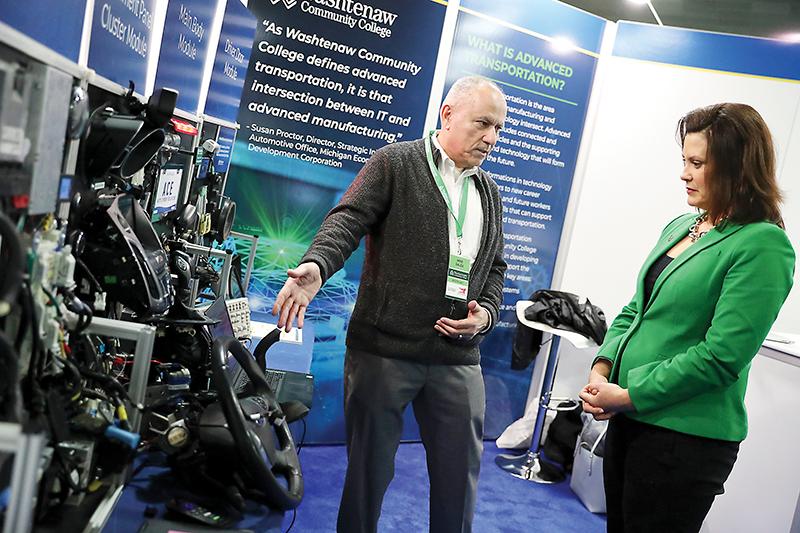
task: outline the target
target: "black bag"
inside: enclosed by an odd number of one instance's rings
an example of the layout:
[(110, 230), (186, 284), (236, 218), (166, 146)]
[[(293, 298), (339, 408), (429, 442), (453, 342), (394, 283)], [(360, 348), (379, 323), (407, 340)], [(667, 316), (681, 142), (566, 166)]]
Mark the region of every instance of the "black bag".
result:
[(512, 347), (512, 355), (511, 368), (514, 370), (524, 370), (535, 358), (542, 344), (543, 331), (528, 327), (517, 319), (517, 324), (516, 331)]
[[(577, 295), (561, 291), (547, 290), (537, 290), (530, 298), (532, 304), (524, 311), (526, 319), (546, 324), (554, 328), (576, 332), (594, 340), (599, 346), (603, 342), (607, 329), (604, 313), (599, 307), (595, 306), (587, 299), (585, 303), (581, 304)], [(521, 370), (525, 368), (533, 361), (541, 346), (542, 332), (528, 327), (517, 320), (517, 331), (512, 349), (512, 369)]]
[[(549, 427), (547, 437), (543, 446), (543, 451), (548, 460), (561, 466), (565, 472), (571, 472), (574, 459), (574, 452), (576, 443), (583, 426), (581, 415), (582, 408), (579, 403), (574, 409), (556, 411), (556, 415)], [(560, 403), (557, 407), (562, 408), (569, 407), (575, 403), (570, 401)]]

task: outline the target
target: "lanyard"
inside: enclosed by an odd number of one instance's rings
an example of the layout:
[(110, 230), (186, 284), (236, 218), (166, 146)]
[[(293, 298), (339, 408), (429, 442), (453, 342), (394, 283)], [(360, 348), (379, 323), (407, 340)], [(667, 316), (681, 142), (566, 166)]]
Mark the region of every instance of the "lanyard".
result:
[(442, 177), (434, 161), (432, 151), (432, 137), (435, 131), (431, 131), (429, 136), (426, 139), (426, 152), (428, 164), (436, 184), (444, 198), (449, 211), (454, 219), (456, 227), (456, 232), (460, 250), (460, 246), (463, 233), (463, 227), (466, 216), (468, 193), (468, 177), (464, 177), (459, 205), (459, 209), (458, 214), (455, 213), (449, 194)]

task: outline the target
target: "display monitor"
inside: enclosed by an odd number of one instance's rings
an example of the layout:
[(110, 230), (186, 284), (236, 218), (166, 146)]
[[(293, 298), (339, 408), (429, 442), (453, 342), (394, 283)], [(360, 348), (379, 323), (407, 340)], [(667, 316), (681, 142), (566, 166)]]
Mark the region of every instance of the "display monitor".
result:
[(152, 205), (152, 220), (157, 221), (176, 209), (178, 205), (181, 187), (181, 182), (184, 170), (182, 166), (180, 167), (168, 167), (161, 170), (154, 191), (154, 197)]
[(210, 158), (204, 155), (202, 159), (197, 166), (197, 172), (196, 179), (203, 180), (208, 177)]
[[(223, 337), (234, 337), (234, 329), (225, 302), (223, 298), (218, 298), (205, 310), (206, 316), (218, 322), (210, 327), (212, 338)], [(234, 357), (229, 353), (226, 365), (226, 374), (234, 390), (240, 393), (247, 381), (244, 371)]]
[[(265, 377), (279, 402), (298, 401), (310, 409), (313, 401), (313, 391), (314, 379), (311, 374), (289, 370), (280, 370), (270, 367), (267, 363), (268, 368), (264, 369)], [(210, 327), (212, 338), (224, 336), (234, 336), (234, 328), (224, 299), (219, 298), (204, 311), (209, 318), (219, 321), (214, 325)], [(225, 369), (225, 373), (234, 392), (238, 394), (246, 391), (249, 378), (234, 356), (228, 353)], [(260, 328), (262, 335), (259, 340), (276, 326), (271, 325)], [(254, 344), (250, 349), (254, 349)]]

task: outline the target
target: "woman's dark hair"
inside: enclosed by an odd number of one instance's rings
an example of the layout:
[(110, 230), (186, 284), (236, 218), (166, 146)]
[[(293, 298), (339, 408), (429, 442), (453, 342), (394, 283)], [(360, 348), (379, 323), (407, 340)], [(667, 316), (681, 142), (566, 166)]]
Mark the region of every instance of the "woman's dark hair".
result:
[(709, 219), (716, 224), (724, 220), (739, 223), (746, 223), (766, 220), (783, 227), (779, 205), (783, 199), (776, 180), (776, 156), (771, 134), (761, 115), (749, 105), (734, 103), (722, 103), (692, 110), (679, 120), (677, 131), (677, 136), (682, 147), (687, 133), (704, 133), (707, 140), (707, 178), (706, 185), (709, 191), (709, 204), (707, 208)]

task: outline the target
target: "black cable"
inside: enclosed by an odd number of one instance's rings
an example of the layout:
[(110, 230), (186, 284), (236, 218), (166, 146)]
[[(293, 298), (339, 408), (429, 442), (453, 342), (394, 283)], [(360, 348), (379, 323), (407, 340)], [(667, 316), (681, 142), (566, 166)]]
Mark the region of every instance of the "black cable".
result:
[(64, 303), (67, 309), (78, 316), (77, 332), (82, 332), (90, 325), (92, 317), (92, 311), (90, 307), (81, 300), (68, 288), (61, 288), (59, 291), (64, 298)]
[[(113, 377), (91, 371), (87, 371), (78, 367), (78, 369), (84, 377), (88, 377), (101, 385), (106, 384), (111, 386), (105, 389), (109, 395), (109, 402), (116, 408), (125, 408), (124, 402), (125, 398), (129, 401), (132, 407), (141, 410), (141, 406), (135, 403), (130, 397), (123, 387)], [(119, 423), (122, 430), (131, 431), (129, 421), (125, 418), (120, 417)]]
[(24, 386), (27, 391), (29, 410), (34, 418), (44, 413), (46, 408), (46, 402), (44, 393), (39, 384), (40, 378), (43, 372), (45, 356), (45, 352), (42, 351), (41, 342), (38, 329), (38, 321), (36, 315), (32, 291), (28, 280), (24, 280), (22, 285), (23, 295), (27, 302), (27, 307), (29, 314), (29, 321), (31, 334), (32, 344), (27, 376), (24, 381)]
[(62, 316), (58, 301), (52, 293), (46, 288), (43, 285), (41, 288), (50, 301), (47, 303), (54, 307), (57, 315), (60, 319)]
[(553, 337), (551, 334), (551, 337), (547, 340), (541, 343), (538, 348), (540, 349), (544, 346), (552, 341)]
[(291, 530), (295, 522), (297, 515), (297, 509), (295, 508), (291, 511), (293, 511), (293, 517), (291, 522), (288, 528), (285, 533), (289, 533)]
[(307, 426), (305, 418), (302, 418), (301, 421), (303, 425), (303, 431), (300, 442), (298, 444), (296, 452), (299, 457), (299, 455), (301, 450), (304, 443), (304, 440), (306, 436), (306, 432)]
[(96, 115), (110, 105), (110, 100), (107, 100), (101, 105), (97, 107), (90, 112), (89, 116), (78, 146), (78, 154), (75, 174), (85, 187), (90, 185), (86, 170), (86, 149), (87, 141), (91, 131), (92, 123)]
[(80, 367), (78, 369), (83, 377), (89, 378), (99, 383), (108, 385), (107, 391), (117, 393), (112, 395), (117, 396), (121, 403), (123, 399), (127, 399), (133, 408), (141, 411), (145, 408), (133, 400), (125, 389), (116, 379), (111, 376)]
[(99, 282), (82, 259), (75, 257), (76, 265), (82, 270), (86, 277), (89, 281), (94, 287), (96, 291), (100, 292), (104, 292), (103, 288)]
[(241, 268), (242, 270), (242, 256), (239, 254), (234, 252), (232, 255), (231, 266), (231, 274), (228, 280), (228, 294), (233, 294), (232, 283), (235, 281), (242, 297), (246, 297), (246, 291), (243, 284)]
[(82, 395), (89, 398), (97, 399), (103, 401), (107, 403), (112, 403), (108, 396), (101, 392), (97, 390), (93, 389), (82, 389)]
[(71, 391), (67, 391), (71, 398), (78, 394), (82, 392), (81, 380), (81, 376), (78, 367), (71, 361), (67, 357), (60, 360), (64, 366), (64, 373), (69, 375), (72, 379), (74, 386)]
[(58, 441), (54, 439), (53, 454), (60, 464), (62, 469), (59, 477), (63, 483), (67, 485), (74, 493), (83, 493), (88, 491), (88, 488), (81, 488), (72, 478), (71, 471), (77, 469), (77, 465), (69, 458), (65, 455), (66, 451), (61, 448)]
[[(302, 418), (301, 421), (303, 425), (303, 432), (299, 443), (296, 450), (298, 457), (303, 446), (306, 435), (307, 424), (305, 418)], [(293, 527), (295, 523), (297, 516), (297, 508), (293, 508), (293, 517), (291, 522), (285, 533), (289, 533)]]
[(19, 422), (21, 413), (18, 407), (18, 358), (16, 353), (7, 338), (0, 331), (0, 367), (2, 370), (0, 377), (0, 406), (2, 406), (0, 413), (0, 421), (7, 422)]
[(27, 295), (24, 290), (19, 292), (18, 297), (18, 302), (21, 308), (20, 319), (14, 344), (15, 350), (19, 353), (22, 347), (26, 333), (32, 326), (32, 312)]
[(0, 237), (2, 241), (2, 248), (0, 248), (0, 257), (7, 256), (0, 277), (0, 316), (5, 316), (10, 311), (10, 307), (15, 301), (23, 279), (24, 267), (22, 246), (15, 226), (5, 213), (0, 212)]

